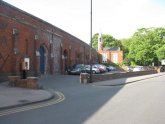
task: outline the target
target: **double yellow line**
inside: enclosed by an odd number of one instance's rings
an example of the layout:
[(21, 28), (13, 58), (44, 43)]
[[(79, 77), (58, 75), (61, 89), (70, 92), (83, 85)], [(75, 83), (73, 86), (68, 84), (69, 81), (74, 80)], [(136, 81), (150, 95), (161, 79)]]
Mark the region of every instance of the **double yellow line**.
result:
[(32, 104), (19, 107), (8, 109), (0, 111), (0, 116), (3, 116), (12, 114), (16, 113), (30, 110), (35, 109), (41, 108), (44, 107), (53, 105), (61, 102), (65, 100), (65, 96), (60, 92), (56, 91), (53, 91), (53, 92), (55, 96), (56, 97), (50, 100), (38, 103), (36, 103)]

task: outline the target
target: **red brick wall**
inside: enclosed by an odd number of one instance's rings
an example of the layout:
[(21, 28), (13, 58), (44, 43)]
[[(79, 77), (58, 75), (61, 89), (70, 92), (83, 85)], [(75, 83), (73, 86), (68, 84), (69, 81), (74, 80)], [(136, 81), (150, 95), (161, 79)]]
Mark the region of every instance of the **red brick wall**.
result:
[[(66, 65), (68, 67), (73, 65), (77, 63), (89, 63), (89, 58), (90, 46), (79, 39), (66, 32), (61, 29), (54, 26), (38, 18), (8, 4), (4, 2), (0, 1), (0, 75), (20, 75), (20, 63), (24, 57), (30, 57), (30, 66), (29, 75), (40, 75), (40, 56), (38, 55), (40, 47), (43, 46), (45, 51), (45, 73), (52, 73), (50, 74), (59, 73), (64, 73)], [(93, 56), (92, 60), (96, 63), (98, 59), (97, 58), (97, 52), (93, 50)], [(17, 29), (15, 30), (19, 33), (13, 34), (13, 29)], [(64, 57), (64, 53), (66, 54), (67, 58)], [(0, 80), (1, 82), (1, 77)]]
[(96, 74), (92, 75), (92, 81), (95, 82), (108, 80), (122, 78), (132, 77), (145, 75), (154, 74), (158, 72), (155, 70), (149, 70), (151, 71), (146, 71), (132, 72), (119, 73), (109, 74), (98, 74), (100, 75)]
[(117, 60), (120, 65), (123, 61), (123, 51), (112, 51), (111, 50), (109, 59), (112, 63), (112, 54), (114, 53), (118, 54), (118, 60)]
[(101, 51), (98, 53), (100, 53), (100, 60), (102, 63), (102, 55), (101, 54), (106, 53), (107, 53), (107, 62), (109, 63), (113, 62), (112, 56), (114, 55), (111, 55), (115, 53), (118, 54), (118, 60), (117, 60), (120, 65), (123, 61), (123, 51)]

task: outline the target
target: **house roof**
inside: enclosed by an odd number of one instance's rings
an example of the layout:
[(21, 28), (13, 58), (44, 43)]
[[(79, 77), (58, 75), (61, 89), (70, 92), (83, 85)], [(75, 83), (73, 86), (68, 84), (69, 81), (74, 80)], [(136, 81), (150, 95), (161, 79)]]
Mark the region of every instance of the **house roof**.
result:
[(102, 51), (120, 51), (120, 47), (106, 47), (102, 49), (104, 50)]

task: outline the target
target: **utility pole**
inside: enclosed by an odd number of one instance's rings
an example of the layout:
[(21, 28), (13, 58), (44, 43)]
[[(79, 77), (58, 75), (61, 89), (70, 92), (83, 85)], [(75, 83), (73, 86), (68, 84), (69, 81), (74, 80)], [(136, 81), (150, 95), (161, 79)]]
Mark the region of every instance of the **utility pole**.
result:
[(90, 3), (91, 7), (90, 10), (91, 8), (90, 19), (90, 77), (89, 82), (92, 83), (92, 0), (91, 1), (91, 5)]

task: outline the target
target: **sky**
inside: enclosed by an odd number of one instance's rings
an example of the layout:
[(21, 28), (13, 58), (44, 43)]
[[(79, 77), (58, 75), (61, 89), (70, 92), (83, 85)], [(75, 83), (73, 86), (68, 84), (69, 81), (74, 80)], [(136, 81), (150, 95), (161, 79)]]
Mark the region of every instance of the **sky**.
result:
[[(93, 0), (92, 5), (92, 34), (101, 32), (103, 34), (109, 34), (118, 39), (128, 38), (132, 36), (135, 31), (140, 28), (159, 27), (165, 27), (165, 0)], [(90, 42), (90, 28), (91, 6), (91, 0), (3, 0), (8, 3), (25, 11), (50, 23), (63, 30), (71, 34), (89, 44)]]

